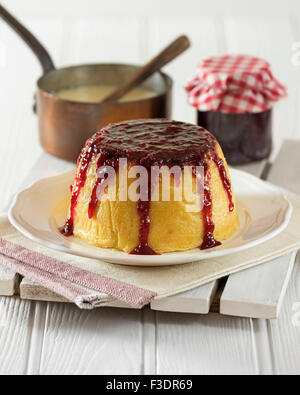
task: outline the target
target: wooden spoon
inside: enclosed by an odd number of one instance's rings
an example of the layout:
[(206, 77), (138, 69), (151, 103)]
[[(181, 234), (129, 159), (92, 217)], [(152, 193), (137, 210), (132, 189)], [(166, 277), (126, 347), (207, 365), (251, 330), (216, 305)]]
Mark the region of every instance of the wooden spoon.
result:
[(106, 97), (102, 102), (115, 101), (119, 99), (149, 77), (154, 73), (158, 71), (163, 67), (190, 47), (190, 43), (189, 39), (185, 36), (181, 36), (178, 38), (162, 51), (155, 57), (142, 67), (128, 80), (122, 84), (113, 92)]

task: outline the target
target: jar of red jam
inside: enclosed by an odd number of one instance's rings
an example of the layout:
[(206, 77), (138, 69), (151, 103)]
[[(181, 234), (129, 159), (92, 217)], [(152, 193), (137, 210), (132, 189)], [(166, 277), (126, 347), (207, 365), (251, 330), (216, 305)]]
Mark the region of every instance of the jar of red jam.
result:
[(239, 165), (268, 158), (272, 150), (272, 108), (274, 103), (286, 96), (286, 88), (275, 79), (271, 72), (269, 63), (262, 59), (245, 55), (229, 55), (220, 57), (212, 57), (201, 61), (198, 67), (196, 77), (185, 86), (188, 93), (189, 103), (198, 109), (198, 124), (213, 133), (221, 145), (228, 162), (232, 165)]

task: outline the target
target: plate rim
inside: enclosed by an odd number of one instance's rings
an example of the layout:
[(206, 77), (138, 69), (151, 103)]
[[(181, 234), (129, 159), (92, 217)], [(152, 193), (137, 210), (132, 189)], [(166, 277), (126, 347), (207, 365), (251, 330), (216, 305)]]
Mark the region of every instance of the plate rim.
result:
[[(112, 257), (101, 255), (101, 248), (99, 257), (94, 255), (95, 254), (82, 252), (45, 240), (34, 235), (15, 218), (14, 211), (18, 202), (22, 197), (22, 195), (28, 192), (34, 187), (38, 187), (39, 184), (75, 173), (75, 169), (70, 170), (56, 175), (39, 179), (34, 181), (28, 186), (22, 190), (16, 193), (8, 210), (8, 220), (19, 232), (32, 241), (56, 251), (79, 257), (87, 258), (117, 264), (131, 266), (167, 266), (190, 263), (229, 255), (252, 248), (272, 239), (282, 232), (287, 226), (290, 221), (293, 211), (293, 206), (288, 198), (284, 189), (244, 171), (234, 168), (229, 169), (231, 175), (235, 173), (248, 178), (264, 184), (264, 186), (275, 192), (280, 194), (287, 204), (287, 207), (284, 219), (281, 225), (269, 233), (258, 239), (247, 242), (246, 244), (222, 250), (213, 249), (205, 251), (199, 250), (199, 255), (195, 257), (195, 253), (188, 252), (194, 250), (181, 251), (152, 256), (154, 255), (131, 255), (121, 251), (117, 251), (125, 256)], [(163, 257), (168, 257), (169, 261), (163, 262), (162, 260)], [(104, 249), (110, 251), (116, 251), (112, 249)]]

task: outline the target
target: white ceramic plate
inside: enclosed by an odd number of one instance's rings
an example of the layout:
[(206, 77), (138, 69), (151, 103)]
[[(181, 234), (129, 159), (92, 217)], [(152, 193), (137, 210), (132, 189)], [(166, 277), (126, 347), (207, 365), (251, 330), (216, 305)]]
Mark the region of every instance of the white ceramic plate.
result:
[(9, 211), (9, 220), (22, 234), (40, 244), (73, 255), (97, 259), (118, 264), (153, 266), (171, 265), (191, 262), (203, 259), (214, 258), (244, 250), (262, 243), (277, 235), (288, 225), (292, 212), (292, 207), (282, 191), (278, 188), (247, 173), (235, 169), (231, 169), (232, 180), (237, 198), (240, 221), (240, 226), (237, 232), (220, 246), (212, 249), (201, 251), (199, 248), (183, 252), (170, 253), (154, 256), (146, 256), (130, 255), (116, 250), (97, 248), (74, 237), (68, 238), (63, 236), (58, 230), (64, 223), (67, 216), (67, 200), (70, 194), (70, 186), (73, 181), (75, 172), (73, 171), (39, 181), (17, 195)]

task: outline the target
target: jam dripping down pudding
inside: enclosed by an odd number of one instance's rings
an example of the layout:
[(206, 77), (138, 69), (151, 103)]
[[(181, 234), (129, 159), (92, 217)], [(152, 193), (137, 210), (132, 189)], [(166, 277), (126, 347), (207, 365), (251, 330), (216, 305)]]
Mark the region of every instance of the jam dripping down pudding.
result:
[[(99, 247), (117, 249), (131, 254), (148, 255), (187, 250), (198, 247), (204, 249), (216, 247), (231, 236), (238, 228), (239, 222), (234, 195), (226, 161), (218, 142), (209, 132), (201, 127), (185, 123), (161, 119), (124, 122), (110, 125), (96, 133), (86, 144), (78, 160), (76, 175), (73, 186), (68, 218), (62, 232), (66, 236), (73, 235)], [(128, 173), (132, 166), (143, 166), (147, 175), (146, 197), (134, 200), (121, 198), (120, 185), (121, 159), (127, 161), (127, 167), (125, 171), (126, 187), (128, 192), (135, 180)], [(163, 166), (167, 171), (175, 166), (181, 169), (189, 165), (190, 172), (184, 173), (179, 179), (170, 173), (170, 201), (163, 199), (160, 177), (155, 184), (150, 176), (153, 166), (160, 170)], [(190, 201), (183, 192), (182, 200), (174, 199), (176, 189), (189, 184), (194, 192), (194, 196), (198, 194), (199, 176), (195, 170), (197, 166), (203, 169), (201, 175), (202, 197), (199, 201), (199, 210), (190, 210)], [(115, 170), (114, 181), (116, 193), (113, 198), (102, 199), (99, 189), (106, 178), (101, 173), (107, 166)], [(156, 187), (159, 191), (156, 199), (152, 198)], [(185, 184), (182, 178), (190, 178), (190, 183)]]

